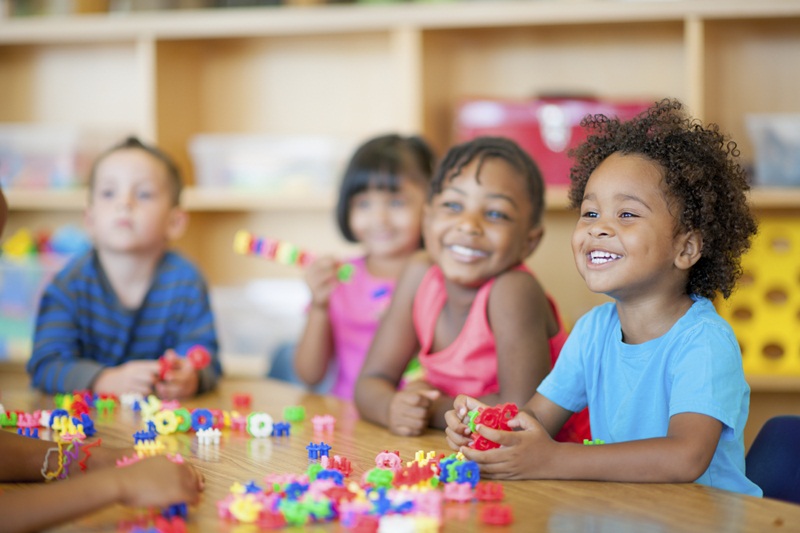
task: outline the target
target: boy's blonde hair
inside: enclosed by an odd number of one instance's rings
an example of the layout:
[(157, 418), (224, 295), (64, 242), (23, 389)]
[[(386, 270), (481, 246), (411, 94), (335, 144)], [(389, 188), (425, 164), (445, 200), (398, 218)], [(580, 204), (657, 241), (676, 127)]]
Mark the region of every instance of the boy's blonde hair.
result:
[(113, 153), (121, 150), (132, 149), (139, 149), (149, 154), (164, 164), (168, 175), (168, 184), (170, 188), (172, 203), (173, 207), (180, 205), (180, 198), (183, 186), (183, 183), (179, 169), (171, 157), (155, 146), (143, 143), (140, 139), (134, 136), (129, 136), (121, 142), (108, 149), (99, 156), (93, 163), (89, 177), (89, 188), (90, 194), (94, 189), (96, 171), (101, 162), (107, 157)]

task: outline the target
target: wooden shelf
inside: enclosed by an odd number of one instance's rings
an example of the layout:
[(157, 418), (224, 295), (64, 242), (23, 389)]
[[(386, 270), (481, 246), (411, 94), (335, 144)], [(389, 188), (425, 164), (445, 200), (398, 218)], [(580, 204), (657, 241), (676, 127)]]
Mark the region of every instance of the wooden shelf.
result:
[(750, 386), (752, 391), (762, 393), (766, 392), (771, 393), (800, 392), (800, 376), (766, 375), (746, 375), (746, 379)]
[[(320, 211), (333, 209), (336, 196), (332, 193), (311, 196), (296, 194), (288, 195), (254, 191), (188, 187), (183, 194), (183, 204), (187, 210), (196, 212), (211, 211), (227, 212), (246, 211)], [(88, 192), (83, 188), (64, 190), (33, 190), (11, 189), (5, 191), (11, 211), (78, 211), (85, 208)], [(796, 188), (754, 188), (750, 194), (753, 207), (767, 209), (783, 209), (800, 208), (800, 187)], [(546, 193), (546, 206), (549, 211), (561, 211), (569, 209), (568, 189), (564, 186), (549, 186)]]
[(281, 7), (160, 11), (117, 14), (92, 14), (66, 17), (12, 18), (0, 21), (0, 43), (13, 44), (68, 42), (122, 41), (143, 37), (158, 39), (226, 38), (230, 37), (300, 35), (383, 31), (400, 28), (437, 29), (547, 25), (565, 25), (596, 23), (630, 23), (654, 21), (681, 21), (700, 17), (706, 19), (775, 18), (800, 15), (800, 3), (781, 0), (765, 0), (755, 3), (749, 0), (685, 0), (665, 2), (611, 2), (596, 0), (561, 2), (525, 2), (504, 0), (492, 2), (415, 3), (373, 6), (353, 5), (331, 5), (302, 8)]

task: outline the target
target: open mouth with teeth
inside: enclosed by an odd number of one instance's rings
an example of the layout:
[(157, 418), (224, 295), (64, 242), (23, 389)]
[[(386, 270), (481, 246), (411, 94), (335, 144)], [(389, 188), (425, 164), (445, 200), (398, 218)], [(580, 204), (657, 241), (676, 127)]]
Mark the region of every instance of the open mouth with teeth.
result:
[(488, 255), (486, 252), (472, 248), (460, 245), (451, 245), (447, 248), (455, 254), (469, 259), (486, 257)]
[(595, 265), (600, 265), (608, 263), (616, 260), (622, 257), (621, 255), (614, 254), (610, 252), (602, 251), (594, 250), (596, 251), (591, 251), (588, 255), (590, 262)]

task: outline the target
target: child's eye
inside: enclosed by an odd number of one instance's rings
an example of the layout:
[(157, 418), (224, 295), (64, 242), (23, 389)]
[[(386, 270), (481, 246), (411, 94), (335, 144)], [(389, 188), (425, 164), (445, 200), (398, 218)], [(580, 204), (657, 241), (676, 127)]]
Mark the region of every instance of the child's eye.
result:
[(490, 210), (486, 212), (487, 218), (491, 220), (511, 220), (510, 216), (503, 212), (498, 210)]
[(354, 197), (352, 204), (353, 208), (358, 209), (365, 209), (369, 208), (370, 204), (369, 200), (366, 198), (360, 197), (356, 197), (355, 199)]
[(596, 218), (598, 217), (598, 213), (594, 211), (589, 210), (585, 210), (581, 213), (581, 217), (588, 218)]
[(453, 201), (443, 201), (441, 204), (442, 207), (448, 210), (456, 212), (460, 212), (462, 209), (462, 207), (460, 203)]
[(636, 218), (637, 216), (636, 214), (629, 212), (625, 211), (621, 213), (620, 212), (620, 217), (623, 218)]
[(143, 200), (148, 200), (153, 198), (155, 194), (151, 191), (144, 190), (142, 191), (138, 191), (137, 196), (138, 199)]
[(390, 201), (390, 207), (404, 207), (407, 203), (405, 199), (404, 198), (396, 197), (397, 198), (392, 198)]
[(106, 199), (110, 199), (114, 197), (114, 191), (111, 189), (102, 189), (98, 191), (99, 196), (102, 198)]

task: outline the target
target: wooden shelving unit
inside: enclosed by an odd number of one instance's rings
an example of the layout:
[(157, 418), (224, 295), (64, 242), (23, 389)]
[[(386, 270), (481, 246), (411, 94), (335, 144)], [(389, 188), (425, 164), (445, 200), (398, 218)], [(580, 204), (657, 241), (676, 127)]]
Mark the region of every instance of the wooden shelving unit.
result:
[[(602, 98), (628, 99), (678, 97), (702, 120), (717, 123), (736, 140), (746, 163), (755, 157), (744, 122), (749, 113), (799, 113), (800, 1), (776, 0), (680, 0), (665, 2), (618, 2), (605, 0), (525, 1), (474, 2), (250, 8), (0, 20), (0, 122), (66, 124), (88, 130), (133, 133), (154, 141), (176, 157), (191, 184), (194, 180), (187, 144), (194, 134), (214, 132), (325, 135), (357, 140), (385, 131), (422, 132), (441, 153), (453, 142), (453, 113), (458, 102), (471, 97), (523, 98), (559, 91), (590, 93)], [(297, 271), (230, 254), (230, 242), (235, 231), (242, 228), (298, 243), (308, 249), (343, 254), (356, 252), (339, 237), (331, 211), (335, 199), (329, 193), (299, 197), (189, 187), (183, 200), (192, 217), (189, 232), (177, 245), (201, 266), (213, 284), (241, 283), (252, 277), (300, 275)], [(530, 263), (558, 302), (569, 324), (604, 298), (588, 292), (575, 270), (568, 242), (575, 220), (563, 189), (548, 191), (545, 238)], [(6, 234), (21, 226), (49, 226), (79, 221), (86, 194), (81, 191), (7, 191), (12, 212)], [(759, 217), (800, 217), (800, 190), (756, 188), (750, 197)], [(759, 390), (779, 381), (753, 382)]]

